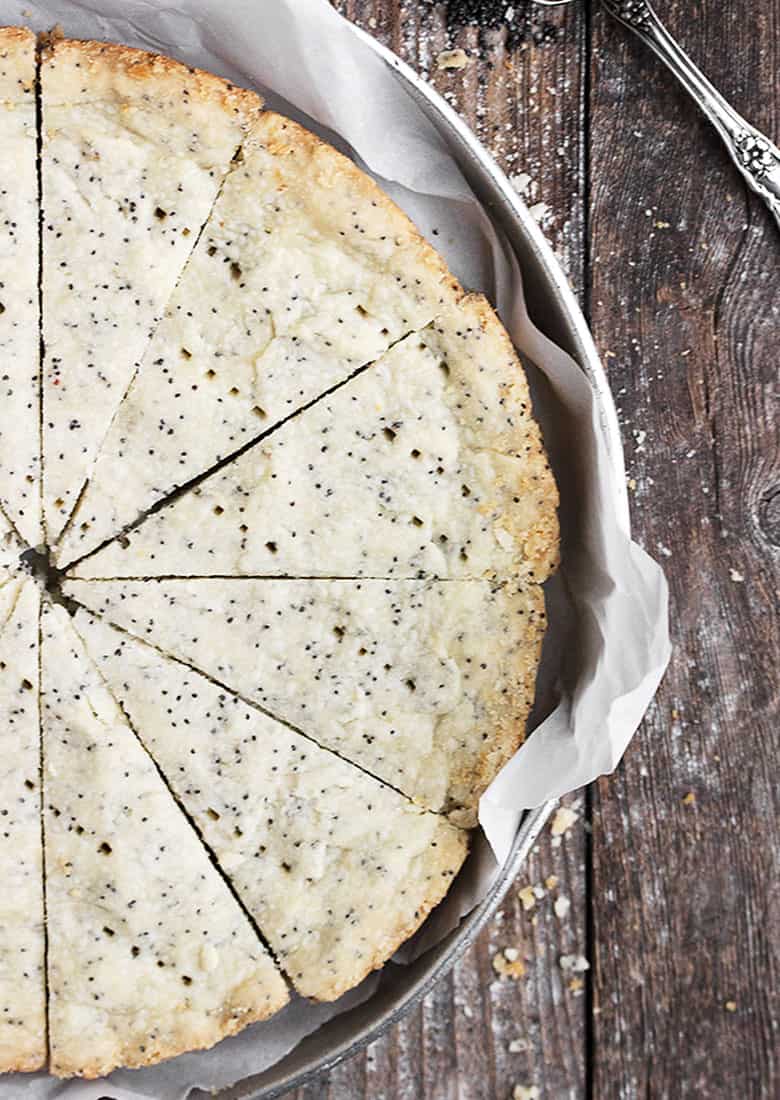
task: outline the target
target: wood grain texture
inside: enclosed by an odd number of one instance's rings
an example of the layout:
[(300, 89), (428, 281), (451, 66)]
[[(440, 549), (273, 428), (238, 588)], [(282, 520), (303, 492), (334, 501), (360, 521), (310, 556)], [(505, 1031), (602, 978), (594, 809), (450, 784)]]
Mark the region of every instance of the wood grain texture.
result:
[[(774, 409), (780, 330), (780, 252), (776, 230), (758, 202), (748, 195), (711, 131), (648, 53), (593, 4), (534, 16), (519, 2), (512, 26), (503, 25), (504, 6), (476, 0), (336, 0), (337, 8), (395, 50), (444, 93), (526, 194), (587, 310), (620, 407), (636, 538), (668, 568), (676, 655), (660, 693), (617, 775), (566, 801), (579, 807), (580, 820), (556, 848), (546, 829), (524, 872), (478, 943), (417, 1010), (366, 1051), (291, 1097), (311, 1100), (510, 1100), (515, 1085), (538, 1086), (542, 1100), (718, 1100), (780, 1096), (773, 1050), (777, 1043), (777, 930), (780, 924), (777, 842), (777, 600), (780, 547), (780, 474)], [(659, 13), (740, 110), (777, 139), (780, 135), (780, 0), (755, 0), (747, 20), (742, 0), (656, 0)], [(583, 953), (594, 963), (582, 990), (571, 990), (559, 966), (560, 955)], [(518, 982), (496, 976), (492, 959), (506, 947), (518, 948), (527, 970)], [(516, 893), (552, 875), (560, 882), (527, 913)], [(456, 47), (470, 55), (466, 69), (438, 70), (438, 53)], [(572, 901), (570, 916), (560, 921), (551, 907), (560, 893)]]
[[(776, 410), (780, 289), (780, 252), (776, 226), (741, 183), (714, 135), (650, 57), (599, 12), (593, 22), (591, 133), (592, 327), (609, 360), (611, 385), (618, 395), (633, 486), (633, 520), (638, 541), (665, 560), (672, 590), (674, 660), (657, 699), (616, 780), (598, 782), (593, 801), (594, 1097), (626, 1100), (643, 1097), (777, 1097), (780, 1084), (771, 1054), (777, 1043), (777, 780), (778, 549), (767, 517), (780, 480)], [(751, 4), (756, 20), (745, 19), (743, 4), (680, 1), (662, 5), (670, 28), (710, 72), (734, 105), (770, 133), (779, 133), (780, 4)], [(614, 180), (632, 180), (632, 186), (615, 189)]]

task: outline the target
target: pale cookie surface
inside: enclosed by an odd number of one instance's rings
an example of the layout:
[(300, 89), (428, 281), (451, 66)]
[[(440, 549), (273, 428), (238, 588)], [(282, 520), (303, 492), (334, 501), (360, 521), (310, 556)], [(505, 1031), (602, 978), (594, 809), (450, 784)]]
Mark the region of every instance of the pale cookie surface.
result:
[(35, 81), (35, 35), (17, 28), (0, 28), (0, 410), (0, 504), (7, 510), (24, 539), (32, 546), (42, 542), (40, 482), (40, 390), (38, 276), (38, 243), (39, 239)]
[(258, 95), (174, 60), (122, 46), (0, 28), (0, 741), (4, 748), (0, 778), (0, 1072), (43, 1068), (57, 1076), (95, 1078), (209, 1047), (282, 1009), (292, 994), (332, 1002), (389, 960), (445, 896), (465, 858), (482, 794), (520, 745), (533, 699), (545, 622), (543, 583), (558, 562), (557, 496), (519, 358), (488, 300), (463, 288), (404, 213), (356, 165), (295, 123), (263, 109)]
[(43, 59), (41, 71), (42, 124), (44, 388), (44, 513), (49, 544), (55, 544), (78, 498), (97, 451), (207, 216), (258, 103), (255, 96), (169, 60), (111, 44), (57, 41)]
[(62, 563), (84, 554), (113, 535), (172, 490), (229, 455), (384, 352), (394, 342), (428, 324), (460, 292), (442, 262), (401, 211), (348, 160), (290, 121), (270, 112), (260, 118), (244, 148), (242, 163), (230, 175), (102, 448), (88, 488), (58, 555)]
[(191, 1049), (204, 1048), (279, 1009), (287, 1001), (286, 984), (112, 697), (62, 607), (44, 609), (42, 621), (42, 696), (48, 956), (50, 1069), (58, 1076), (103, 1076), (118, 1065), (143, 1066)]
[(319, 1000), (334, 1000), (386, 960), (444, 896), (467, 851), (467, 834), (435, 815), (419, 809), (402, 796), (193, 671), (80, 610), (74, 622), (89, 651), (173, 790), (199, 829), (299, 993)]
[(40, 595), (35, 581), (19, 577), (0, 584), (0, 822), (0, 880), (3, 886), (0, 909), (0, 1072), (36, 1070), (46, 1063), (46, 998), (44, 967), (43, 865), (41, 835), (38, 621)]
[(540, 587), (495, 586), (487, 582), (355, 581), (214, 579), (190, 580), (68, 582), (65, 593), (121, 627), (203, 671), (431, 809), (453, 811), (458, 822), (474, 823), (478, 797), (503, 763), (519, 746), (531, 700), (544, 623), (544, 603)]
[[(380, 361), (164, 508), (123, 538), (76, 566), (75, 576), (100, 577), (172, 575), (299, 575), (389, 577), (515, 577), (541, 583), (557, 562), (557, 494), (531, 408), (526, 381), (515, 354), (494, 313), (483, 299), (470, 297), (444, 312), (435, 324), (395, 345)], [(114, 499), (123, 498), (126, 484), (116, 477), (112, 489)]]
[(24, 550), (24, 546), (21, 542), (15, 530), (3, 512), (0, 510), (0, 571), (11, 573), (16, 572), (20, 566), (20, 555)]

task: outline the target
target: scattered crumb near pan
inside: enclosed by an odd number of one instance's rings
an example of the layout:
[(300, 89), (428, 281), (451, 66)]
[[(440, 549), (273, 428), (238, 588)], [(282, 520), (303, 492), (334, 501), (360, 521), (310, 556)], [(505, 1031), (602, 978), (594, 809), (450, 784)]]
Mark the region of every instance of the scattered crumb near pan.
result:
[(501, 978), (505, 977), (517, 981), (526, 975), (526, 965), (517, 948), (507, 947), (495, 955), (492, 961), (493, 969)]
[(439, 53), (437, 57), (437, 70), (462, 70), (469, 64), (470, 58), (463, 49), (454, 49), (450, 50), (444, 50)]
[(582, 955), (561, 955), (559, 959), (559, 965), (561, 970), (567, 974), (580, 974), (590, 970), (590, 964), (586, 958)]
[(568, 832), (578, 819), (578, 814), (567, 807), (561, 807), (556, 811), (551, 824), (551, 834), (554, 838), (562, 836)]
[(554, 910), (556, 917), (560, 920), (565, 920), (569, 913), (571, 908), (571, 902), (569, 898), (561, 894), (554, 902)]

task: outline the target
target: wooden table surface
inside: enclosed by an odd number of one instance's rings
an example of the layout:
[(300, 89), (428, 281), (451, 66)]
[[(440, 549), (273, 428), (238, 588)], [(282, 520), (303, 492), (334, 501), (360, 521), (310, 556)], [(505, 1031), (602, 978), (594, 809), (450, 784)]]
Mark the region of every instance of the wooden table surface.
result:
[[(780, 899), (777, 835), (778, 560), (780, 544), (780, 476), (774, 407), (780, 358), (780, 234), (765, 210), (742, 183), (713, 133), (647, 50), (594, 4), (532, 14), (528, 3), (489, 0), (337, 0), (337, 8), (412, 63), (458, 109), (526, 196), (579, 295), (610, 377), (623, 426), (635, 538), (665, 564), (671, 587), (674, 658), (660, 691), (617, 773), (566, 800), (578, 817), (557, 847), (548, 829), (495, 919), (450, 976), (381, 1041), (293, 1096), (300, 1100), (508, 1100), (517, 1086), (535, 1087), (543, 1100), (721, 1100), (778, 1097), (778, 938)], [(780, 138), (780, 0), (656, 0), (658, 13), (735, 106), (776, 140)], [(517, 980), (496, 975), (492, 960), (506, 947), (517, 949), (526, 973)], [(470, 59), (463, 69), (438, 68), (442, 50), (463, 48)], [(583, 955), (591, 967), (582, 977), (561, 971), (561, 955)], [(526, 911), (517, 893), (530, 884), (546, 892)]]

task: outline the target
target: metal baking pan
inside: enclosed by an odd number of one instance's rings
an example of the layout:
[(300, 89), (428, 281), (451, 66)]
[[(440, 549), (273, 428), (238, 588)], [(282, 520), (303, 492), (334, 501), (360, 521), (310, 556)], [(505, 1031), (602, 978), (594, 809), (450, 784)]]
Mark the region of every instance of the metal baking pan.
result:
[[(593, 385), (609, 452), (617, 475), (618, 497), (616, 504), (628, 529), (628, 510), (622, 450), (615, 407), (590, 333), (573, 293), (541, 231), (508, 180), (470, 130), (440, 96), (395, 55), (357, 27), (355, 30), (387, 65), (444, 138), (468, 182), (493, 220), (503, 231), (516, 254), (522, 272), (529, 314), (539, 328), (578, 362)], [(556, 803), (551, 802), (524, 815), (510, 854), (486, 898), (444, 940), (408, 966), (387, 966), (380, 988), (367, 1002), (329, 1021), (270, 1069), (216, 1094), (218, 1100), (270, 1100), (309, 1081), (372, 1042), (421, 1001), (434, 983), (452, 968), (496, 910), (522, 866)]]

